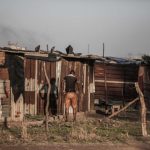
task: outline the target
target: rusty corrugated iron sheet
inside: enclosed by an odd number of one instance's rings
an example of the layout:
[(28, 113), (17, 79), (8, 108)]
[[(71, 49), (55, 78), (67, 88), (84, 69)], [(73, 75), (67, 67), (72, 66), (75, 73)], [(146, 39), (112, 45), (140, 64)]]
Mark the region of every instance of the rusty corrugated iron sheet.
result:
[(150, 109), (150, 65), (146, 65), (142, 67), (144, 67), (144, 72), (143, 85), (144, 87), (143, 86), (144, 91), (144, 95), (147, 106), (148, 109)]
[[(40, 88), (45, 84), (46, 84), (46, 81), (43, 68), (44, 61), (46, 65), (46, 69), (49, 79), (56, 77), (56, 62), (50, 62), (39, 60), (28, 58), (26, 58), (25, 61), (25, 96), (26, 112), (30, 114), (31, 112), (34, 113), (40, 114), (44, 114), (44, 111), (46, 99), (42, 99), (39, 93)], [(33, 105), (35, 106), (32, 106)]]
[(6, 57), (5, 53), (1, 52), (0, 53), (0, 120), (3, 117), (9, 117), (10, 115), (10, 86), (9, 71), (6, 65)]
[[(38, 65), (37, 70), (38, 68), (37, 73), (37, 81), (40, 89), (45, 83), (46, 85), (46, 81), (44, 73), (43, 66), (44, 61), (38, 60), (38, 64), (37, 62)], [(52, 78), (56, 78), (56, 62), (45, 62), (46, 64), (46, 69), (48, 76), (48, 77), (51, 81)], [(39, 114), (43, 114), (44, 112), (45, 107), (46, 103), (46, 98), (44, 99), (41, 97), (39, 93), (38, 92), (37, 101), (37, 113)]]
[(111, 64), (105, 64), (97, 63), (99, 64), (95, 64), (95, 87), (96, 90), (95, 95), (95, 99), (113, 99), (117, 100), (121, 99), (128, 99), (136, 97), (136, 91), (134, 87), (134, 82), (137, 82), (138, 78), (138, 66), (136, 65), (131, 65)]
[[(75, 60), (70, 59), (66, 58), (68, 59), (63, 59), (62, 62), (61, 80), (62, 81), (64, 77), (68, 74), (71, 69), (73, 69), (74, 70), (78, 80), (79, 85), (78, 102), (78, 111), (86, 111), (91, 107), (90, 104), (92, 105), (92, 99), (90, 89), (90, 85), (93, 83), (93, 66), (90, 67), (90, 64), (83, 61), (81, 61), (78, 59), (73, 59)], [(62, 92), (61, 94), (61, 100), (59, 104), (59, 108), (63, 108), (64, 98), (64, 96)], [(63, 85), (61, 85), (61, 93), (63, 90)], [(62, 113), (65, 110), (61, 110)], [(90, 69), (91, 67), (92, 69)], [(90, 101), (91, 103), (89, 103)]]

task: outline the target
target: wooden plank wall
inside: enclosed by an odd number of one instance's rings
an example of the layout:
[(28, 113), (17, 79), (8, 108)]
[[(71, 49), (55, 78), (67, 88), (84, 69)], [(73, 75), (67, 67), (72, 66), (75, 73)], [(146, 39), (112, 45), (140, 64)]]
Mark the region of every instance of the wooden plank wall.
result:
[(24, 113), (27, 114), (36, 114), (35, 109), (35, 60), (30, 59), (26, 59), (25, 64), (25, 87), (24, 100), (25, 98), (24, 103)]
[(2, 67), (5, 63), (5, 53), (4, 52), (0, 52), (0, 64)]
[(0, 119), (4, 118), (5, 117), (10, 117), (11, 110), (10, 107), (11, 109), (10, 104), (11, 106), (10, 97), (10, 84), (9, 73), (6, 63), (6, 56), (4, 52), (0, 52)]
[(18, 55), (14, 54), (8, 54), (10, 53), (6, 54), (6, 60), (9, 74), (11, 90), (11, 119), (14, 121), (21, 121), (23, 118), (24, 113), (23, 104), (24, 87), (24, 60), (23, 56)]
[[(42, 99), (39, 93), (39, 91), (41, 88), (46, 82), (45, 75), (44, 76), (44, 71), (43, 67), (44, 61), (32, 59), (26, 58), (25, 77), (25, 110), (26, 114), (44, 114), (44, 110), (46, 102), (44, 99)], [(56, 62), (46, 62), (46, 69), (49, 79), (54, 78), (56, 78)]]
[(145, 99), (147, 106), (148, 109), (150, 109), (150, 66), (144, 66), (144, 93)]
[(112, 99), (117, 101), (118, 100), (127, 100), (136, 97), (136, 91), (134, 87), (134, 82), (136, 82), (138, 78), (138, 66), (134, 65), (129, 65), (111, 64), (104, 64), (96, 63), (95, 66), (95, 99), (103, 99), (107, 101), (108, 100)]
[[(93, 66), (89, 66), (89, 64), (76, 60), (71, 60), (73, 59), (68, 60), (62, 59), (61, 62), (46, 62), (46, 68), (48, 75), (49, 79), (54, 78), (56, 78), (57, 84), (59, 91), (58, 106), (57, 107), (58, 114), (63, 114), (64, 112), (64, 105), (63, 82), (62, 82), (65, 76), (69, 73), (71, 69), (74, 69), (77, 76), (78, 81), (79, 85), (78, 104), (78, 111), (86, 111), (92, 107), (94, 103), (93, 99), (93, 95), (90, 94), (93, 93), (94, 86), (93, 82), (94, 78), (93, 70)], [(41, 88), (46, 82), (45, 76), (44, 74), (43, 65), (44, 61), (38, 60), (36, 60), (37, 62), (37, 77), (36, 76), (35, 70), (36, 66), (35, 60), (29, 60), (28, 61), (29, 57), (26, 61), (25, 82), (26, 87), (24, 88), (29, 89), (27, 93), (27, 90), (26, 90), (25, 95), (25, 103), (28, 104), (30, 103), (27, 108), (30, 110), (31, 102), (31, 98), (30, 98), (32, 95), (32, 100), (35, 100), (32, 104), (37, 106), (36, 114), (44, 114), (45, 100), (40, 96), (39, 91)], [(30, 84), (31, 81), (36, 84), (37, 83), (38, 88), (31, 91)], [(32, 111), (25, 111), (29, 114), (31, 114), (34, 112)], [(55, 72), (57, 71), (55, 70), (59, 71), (61, 72)], [(35, 80), (37, 78), (37, 80), (36, 82)], [(60, 65), (55, 65), (58, 64)], [(29, 83), (26, 82), (28, 81)], [(29, 87), (26, 86), (28, 85)], [(36, 97), (37, 94), (37, 99)], [(34, 108), (33, 106), (32, 109)]]
[(88, 109), (88, 89), (89, 91), (88, 86), (88, 74), (87, 74), (88, 72), (87, 67), (88, 65), (82, 62), (75, 60), (67, 60), (63, 59), (62, 61), (61, 76), (61, 80), (60, 78), (61, 82), (60, 93), (59, 92), (60, 96), (58, 105), (60, 112), (58, 113), (64, 113), (64, 96), (63, 91), (64, 89), (63, 80), (66, 75), (69, 74), (70, 70), (74, 70), (77, 77), (77, 78), (79, 85), (78, 102), (78, 111), (87, 111)]
[[(93, 70), (92, 66), (91, 69), (88, 64), (79, 61), (67, 60), (62, 60), (61, 67), (60, 72), (61, 70), (60, 76), (61, 77), (56, 76), (56, 63), (58, 62), (46, 62), (46, 69), (48, 73), (48, 76), (51, 80), (51, 78), (59, 78), (59, 82), (60, 82), (58, 89), (59, 89), (58, 110), (58, 114), (60, 114), (64, 113), (64, 100), (63, 87), (62, 82), (64, 77), (68, 74), (71, 69), (74, 69), (76, 73), (78, 79), (79, 85), (78, 104), (78, 111), (87, 111), (89, 106), (89, 109), (93, 103), (93, 101), (89, 101), (92, 97), (89, 92), (89, 90), (93, 85), (89, 87), (90, 83), (93, 83)], [(35, 114), (33, 113), (34, 111), (32, 105), (36, 104), (35, 94), (36, 96), (35, 89), (31, 90), (32, 89), (30, 88), (35, 86), (30, 84), (32, 81), (33, 85), (35, 81), (35, 60), (26, 59), (25, 76), (25, 104), (26, 102), (25, 112), (28, 114)], [(38, 90), (39, 91), (42, 86), (42, 84), (46, 82), (46, 81), (43, 68), (43, 61), (38, 60), (37, 63), (37, 80)], [(37, 114), (43, 114), (44, 112), (45, 101), (41, 98), (39, 92), (38, 92), (37, 93)], [(92, 80), (88, 80), (91, 78)], [(55, 80), (58, 81), (57, 79)]]
[[(45, 83), (47, 83), (46, 80), (44, 73), (43, 65), (44, 61), (38, 60), (37, 67), (37, 71), (38, 69), (37, 74), (37, 80), (39, 88), (40, 91), (40, 89)], [(46, 62), (46, 69), (48, 76), (50, 80), (53, 78), (55, 78), (57, 81), (56, 76), (56, 62)], [(40, 97), (40, 95), (38, 91), (37, 95), (38, 93), (37, 98), (37, 114), (44, 114), (45, 104), (46, 106), (46, 101)]]
[(93, 62), (91, 63), (90, 63), (88, 67), (89, 69), (89, 90), (90, 96), (89, 94), (90, 105), (89, 103), (90, 107), (90, 108), (88, 109), (93, 110), (95, 109), (94, 104), (94, 99), (95, 87), (95, 83), (94, 68), (94, 62)]
[(10, 90), (10, 81), (8, 80), (4, 80), (0, 79), (0, 119), (4, 117), (10, 117), (11, 110), (10, 107), (11, 109), (10, 104), (11, 104), (10, 101), (10, 92), (9, 95), (7, 95), (5, 90), (7, 87), (7, 90)]

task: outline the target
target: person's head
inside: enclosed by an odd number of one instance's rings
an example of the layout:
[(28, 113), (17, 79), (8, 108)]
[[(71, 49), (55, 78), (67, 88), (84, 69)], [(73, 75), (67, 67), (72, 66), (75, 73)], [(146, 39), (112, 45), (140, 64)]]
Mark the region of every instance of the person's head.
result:
[(75, 71), (73, 70), (71, 70), (70, 73), (71, 74), (75, 75)]
[(51, 78), (50, 82), (51, 84), (55, 84), (56, 80), (55, 78)]

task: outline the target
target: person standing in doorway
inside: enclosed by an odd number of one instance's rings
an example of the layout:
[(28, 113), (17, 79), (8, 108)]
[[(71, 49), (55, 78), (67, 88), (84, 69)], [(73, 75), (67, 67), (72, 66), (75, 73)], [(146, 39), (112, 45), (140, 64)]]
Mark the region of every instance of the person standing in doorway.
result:
[(55, 78), (51, 78), (50, 82), (51, 84), (50, 99), (50, 106), (51, 114), (53, 115), (57, 115), (57, 105), (58, 93), (58, 89), (56, 85), (56, 79)]
[(47, 99), (48, 85), (45, 81), (42, 80), (39, 86), (39, 95), (42, 100), (43, 100), (44, 104), (44, 116), (46, 113), (46, 107)]
[(69, 113), (69, 107), (72, 106), (73, 110), (73, 121), (76, 121), (77, 105), (77, 96), (76, 91), (77, 79), (75, 75), (75, 71), (73, 70), (72, 69), (68, 75), (64, 77), (64, 88), (65, 92), (64, 90), (65, 96), (65, 113), (66, 121), (68, 121)]

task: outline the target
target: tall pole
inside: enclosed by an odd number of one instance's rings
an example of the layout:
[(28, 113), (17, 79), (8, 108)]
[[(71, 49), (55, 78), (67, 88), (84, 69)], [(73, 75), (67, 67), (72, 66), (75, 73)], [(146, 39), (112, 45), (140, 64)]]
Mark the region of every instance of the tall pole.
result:
[(47, 46), (47, 52), (49, 50), (48, 45), (47, 43), (46, 48)]
[(103, 57), (104, 59), (104, 54), (105, 50), (104, 43), (103, 44)]
[(88, 55), (90, 50), (90, 45), (88, 43)]
[[(106, 80), (107, 82), (106, 71), (106, 66), (104, 61), (103, 60), (104, 68), (104, 79), (105, 93), (105, 101), (107, 105), (108, 101), (108, 94), (107, 96), (108, 93), (107, 88), (107, 84)], [(105, 112), (107, 115), (108, 111), (108, 108), (106, 104), (105, 108)], [(104, 43), (103, 44), (103, 57), (104, 59), (104, 54), (105, 50)]]

